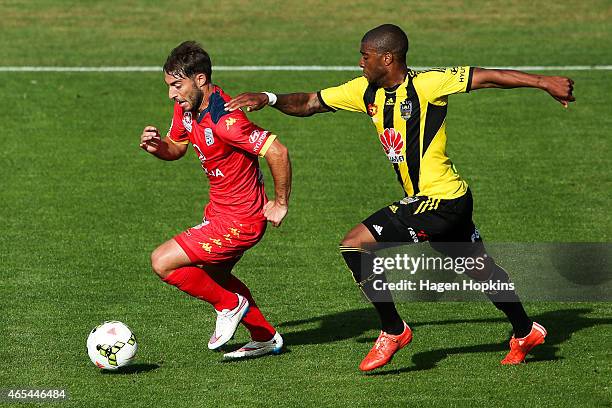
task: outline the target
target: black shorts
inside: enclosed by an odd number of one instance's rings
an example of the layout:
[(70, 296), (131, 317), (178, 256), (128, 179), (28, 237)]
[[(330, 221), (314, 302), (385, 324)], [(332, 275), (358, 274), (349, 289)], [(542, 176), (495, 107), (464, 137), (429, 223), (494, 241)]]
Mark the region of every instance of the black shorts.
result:
[(429, 242), (433, 248), (443, 253), (453, 256), (462, 256), (485, 252), (479, 232), (472, 220), (473, 202), (471, 193), (469, 189), (464, 195), (458, 198), (449, 200), (431, 198), (424, 196), (407, 197), (377, 211), (362, 222), (372, 234), (377, 242), (403, 244), (408, 243)]

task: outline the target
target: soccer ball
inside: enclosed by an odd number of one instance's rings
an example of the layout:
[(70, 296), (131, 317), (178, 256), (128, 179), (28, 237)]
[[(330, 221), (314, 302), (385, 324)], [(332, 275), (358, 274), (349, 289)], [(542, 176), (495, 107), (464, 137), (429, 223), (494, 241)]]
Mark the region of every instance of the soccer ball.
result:
[(115, 370), (131, 363), (137, 351), (137, 343), (134, 335), (127, 325), (118, 321), (107, 321), (102, 324), (97, 326), (91, 331), (87, 340), (87, 351), (90, 359), (97, 367), (107, 370)]

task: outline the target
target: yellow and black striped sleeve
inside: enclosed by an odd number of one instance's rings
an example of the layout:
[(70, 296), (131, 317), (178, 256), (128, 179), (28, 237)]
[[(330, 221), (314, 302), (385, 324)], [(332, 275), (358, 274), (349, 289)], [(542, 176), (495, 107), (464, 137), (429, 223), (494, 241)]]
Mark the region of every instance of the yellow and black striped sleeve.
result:
[(474, 67), (464, 66), (429, 70), (419, 74), (419, 90), (430, 102), (435, 103), (436, 101), (445, 102), (448, 95), (458, 93), (469, 92), (471, 88), (471, 82)]
[(367, 78), (363, 77), (359, 77), (352, 80), (341, 85), (324, 89), (318, 92), (318, 98), (322, 105), (333, 111), (340, 109), (343, 110), (358, 112), (366, 112), (366, 109), (364, 101), (364, 93), (368, 86)]

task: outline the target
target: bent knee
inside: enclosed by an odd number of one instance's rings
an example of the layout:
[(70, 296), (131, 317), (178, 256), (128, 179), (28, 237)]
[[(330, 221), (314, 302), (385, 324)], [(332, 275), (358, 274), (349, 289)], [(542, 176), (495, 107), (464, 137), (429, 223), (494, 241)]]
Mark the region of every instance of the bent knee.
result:
[(349, 231), (345, 236), (340, 243), (340, 246), (359, 248), (376, 243), (376, 241), (366, 226), (362, 224), (358, 224), (358, 225)]
[(158, 248), (151, 253), (151, 264), (153, 272), (157, 275), (162, 279), (166, 278), (172, 271), (168, 266), (167, 262), (163, 259), (165, 258), (163, 252)]
[(344, 237), (340, 243), (340, 247), (341, 247), (362, 248), (363, 244), (363, 242), (356, 237), (355, 236), (351, 236), (350, 233)]

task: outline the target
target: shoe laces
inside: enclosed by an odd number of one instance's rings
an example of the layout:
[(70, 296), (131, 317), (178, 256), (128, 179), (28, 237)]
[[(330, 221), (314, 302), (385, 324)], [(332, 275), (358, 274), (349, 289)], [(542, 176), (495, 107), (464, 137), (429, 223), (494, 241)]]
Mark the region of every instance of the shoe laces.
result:
[(381, 332), (381, 334), (377, 340), (374, 346), (376, 350), (380, 350), (385, 347), (387, 343), (392, 342), (397, 343), (398, 341), (397, 339), (392, 337), (388, 334), (384, 332)]
[(510, 350), (507, 356), (507, 358), (517, 358), (525, 354), (525, 350), (523, 346), (520, 344), (519, 340), (513, 337), (510, 341)]

